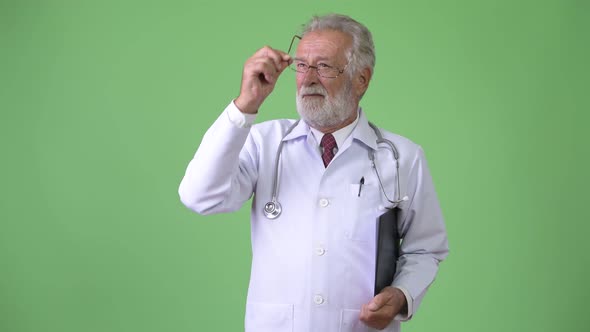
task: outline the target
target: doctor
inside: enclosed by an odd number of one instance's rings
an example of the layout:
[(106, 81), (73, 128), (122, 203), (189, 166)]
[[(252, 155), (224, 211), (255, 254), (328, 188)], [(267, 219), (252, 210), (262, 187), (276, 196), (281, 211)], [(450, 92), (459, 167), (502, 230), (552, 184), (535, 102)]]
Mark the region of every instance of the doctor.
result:
[[(332, 14), (313, 18), (305, 26), (294, 58), (284, 52), (268, 47), (261, 48), (245, 62), (239, 96), (231, 102), (206, 133), (194, 157), (189, 164), (179, 189), (181, 201), (189, 208), (201, 214), (208, 214), (235, 211), (253, 195), (251, 216), (252, 266), (246, 307), (245, 330), (253, 332), (368, 331), (374, 330), (400, 331), (400, 322), (412, 317), (437, 273), (439, 264), (448, 254), (447, 238), (442, 216), (422, 148), (406, 138), (383, 131), (383, 136), (394, 144), (398, 151), (399, 171), (392, 149), (377, 141), (378, 133), (369, 126), (366, 113), (359, 107), (359, 102), (367, 89), (373, 73), (375, 58), (372, 36), (365, 26), (346, 16)], [(395, 204), (401, 209), (398, 228), (403, 238), (396, 276), (391, 286), (374, 296), (376, 219)], [(297, 89), (296, 106), (302, 121), (275, 120), (253, 125), (256, 115), (282, 73), (291, 68), (295, 71)], [(275, 200), (280, 203), (280, 214), (269, 213), (267, 203)], [(390, 201), (404, 196), (408, 199), (398, 204)], [(369, 155), (374, 155), (374, 167)]]

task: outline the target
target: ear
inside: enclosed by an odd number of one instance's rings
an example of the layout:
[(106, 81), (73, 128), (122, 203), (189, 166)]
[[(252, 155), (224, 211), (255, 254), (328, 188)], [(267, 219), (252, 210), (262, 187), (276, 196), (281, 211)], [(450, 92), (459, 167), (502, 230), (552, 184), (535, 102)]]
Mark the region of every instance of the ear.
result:
[(365, 95), (364, 94), (368, 88), (372, 75), (372, 72), (370, 68), (366, 67), (366, 68), (362, 69), (356, 76), (353, 83), (356, 94), (360, 97), (360, 96)]

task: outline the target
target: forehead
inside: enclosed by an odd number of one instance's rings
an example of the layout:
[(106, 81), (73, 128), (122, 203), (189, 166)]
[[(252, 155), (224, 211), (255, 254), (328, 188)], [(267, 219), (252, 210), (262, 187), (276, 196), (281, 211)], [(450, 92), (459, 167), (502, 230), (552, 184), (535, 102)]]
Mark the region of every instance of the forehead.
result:
[(337, 58), (346, 56), (346, 52), (352, 44), (352, 37), (349, 35), (343, 32), (335, 30), (321, 30), (307, 33), (301, 40), (297, 46), (296, 57), (299, 58)]

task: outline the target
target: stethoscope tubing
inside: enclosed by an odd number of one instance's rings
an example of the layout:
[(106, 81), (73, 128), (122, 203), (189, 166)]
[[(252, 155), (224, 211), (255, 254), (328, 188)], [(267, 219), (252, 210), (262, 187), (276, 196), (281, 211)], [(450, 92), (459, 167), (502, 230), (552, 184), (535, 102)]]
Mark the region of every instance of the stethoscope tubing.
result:
[[(300, 120), (298, 120), (288, 128), (280, 142), (276, 153), (273, 178), (272, 185), (271, 200), (264, 205), (263, 212), (267, 218), (272, 220), (278, 218), (282, 211), (282, 207), (278, 200), (277, 194), (279, 177), (278, 173), (280, 160), (284, 139), (298, 124)], [(377, 145), (382, 143), (387, 145), (392, 152), (395, 160), (396, 170), (396, 178), (397, 190), (395, 194), (398, 198), (394, 196), (394, 200), (390, 200), (386, 193), (378, 171), (376, 166), (373, 149), (369, 151), (369, 158), (371, 162), (371, 165), (375, 171), (382, 191), (385, 197), (390, 203), (395, 205), (391, 208), (395, 207), (408, 198), (405, 197), (400, 199), (399, 157), (399, 153), (393, 142), (383, 137), (380, 130), (373, 124), (369, 122), (370, 127), (372, 128), (377, 136)]]

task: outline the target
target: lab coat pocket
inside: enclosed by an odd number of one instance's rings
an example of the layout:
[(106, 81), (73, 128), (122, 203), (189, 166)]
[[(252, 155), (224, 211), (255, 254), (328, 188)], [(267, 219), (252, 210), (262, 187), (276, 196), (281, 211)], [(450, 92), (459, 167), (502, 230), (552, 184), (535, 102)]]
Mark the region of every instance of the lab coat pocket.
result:
[(360, 184), (349, 184), (349, 202), (345, 207), (345, 214), (342, 219), (346, 221), (346, 237), (352, 240), (366, 242), (374, 241), (376, 229), (376, 218), (378, 209), (381, 203), (379, 187), (372, 184), (358, 185)]
[(365, 324), (361, 322), (359, 318), (360, 314), (360, 310), (350, 309), (342, 309), (341, 312), (340, 328), (339, 331), (342, 332), (367, 332), (368, 328)]
[(273, 304), (258, 302), (249, 302), (246, 309), (245, 332), (293, 332), (293, 315), (294, 307), (290, 304)]

